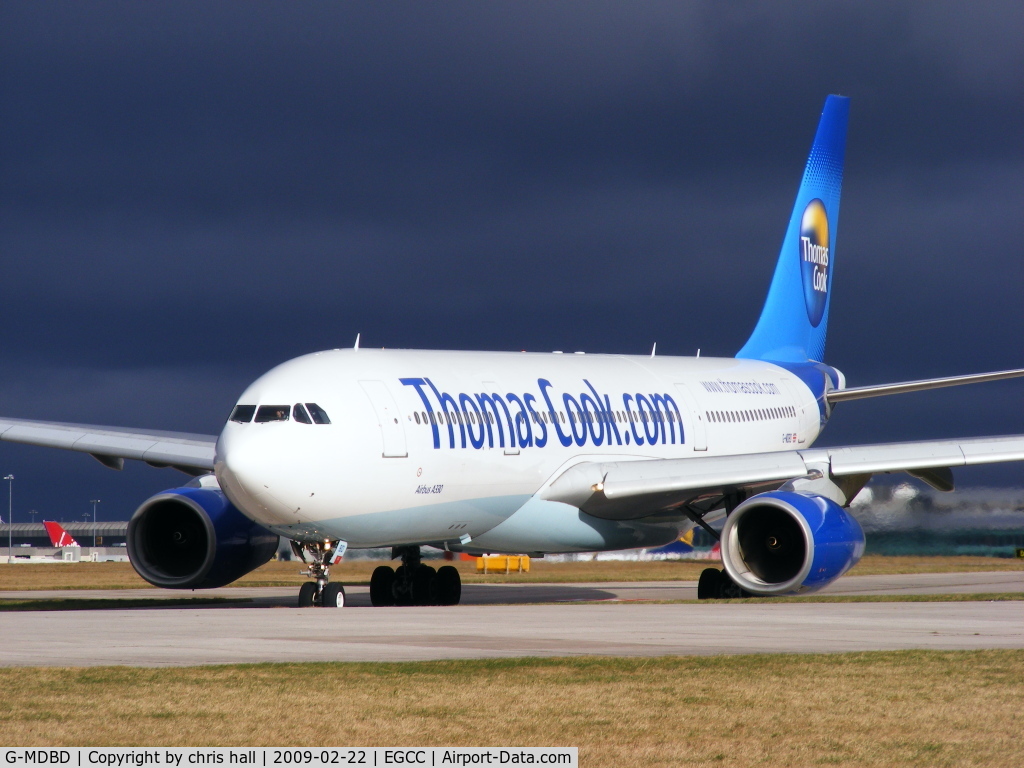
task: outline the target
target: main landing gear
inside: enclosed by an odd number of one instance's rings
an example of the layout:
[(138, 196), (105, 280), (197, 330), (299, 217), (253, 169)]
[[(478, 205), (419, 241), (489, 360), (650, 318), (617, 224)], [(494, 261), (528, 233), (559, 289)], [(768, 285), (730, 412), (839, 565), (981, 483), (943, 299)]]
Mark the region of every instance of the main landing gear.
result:
[(726, 571), (713, 568), (706, 568), (700, 575), (698, 583), (698, 599), (725, 599), (751, 597), (752, 595), (735, 583)]
[(293, 553), (308, 566), (308, 570), (301, 573), (314, 579), (303, 584), (300, 589), (298, 599), (298, 607), (326, 607), (339, 608), (344, 607), (346, 597), (344, 587), (339, 583), (329, 583), (330, 564), (337, 550), (337, 542), (299, 542), (292, 540), (291, 545)]
[(449, 565), (443, 566), (437, 570), (421, 562), (419, 546), (394, 547), (391, 558), (401, 557), (403, 564), (394, 570), (389, 566), (379, 566), (372, 573), (370, 585), (370, 598), (373, 606), (443, 605), (457, 605), (461, 597), (461, 579), (457, 569)]

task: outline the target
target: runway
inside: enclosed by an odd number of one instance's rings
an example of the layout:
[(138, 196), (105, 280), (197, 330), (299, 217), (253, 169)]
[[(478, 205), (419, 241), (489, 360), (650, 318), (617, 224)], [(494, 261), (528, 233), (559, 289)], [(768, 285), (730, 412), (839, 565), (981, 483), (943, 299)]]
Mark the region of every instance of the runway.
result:
[[(1021, 602), (897, 603), (708, 603), (684, 605), (650, 602), (696, 598), (694, 582), (649, 582), (645, 583), (465, 585), (463, 605), (452, 607), (370, 608), (366, 587), (351, 587), (349, 606), (341, 610), (284, 608), (295, 604), (294, 588), (228, 588), (201, 594), (252, 600), (227, 607), (8, 612), (0, 614), (0, 665), (86, 666), (108, 664), (156, 666), (275, 661), (389, 661), (596, 654), (624, 656), (759, 653), (845, 652), (862, 650), (1024, 648), (1024, 609)], [(827, 591), (845, 594), (1024, 592), (1024, 572), (845, 577)], [(0, 599), (58, 597), (105, 598), (200, 596), (155, 590), (1, 592)]]

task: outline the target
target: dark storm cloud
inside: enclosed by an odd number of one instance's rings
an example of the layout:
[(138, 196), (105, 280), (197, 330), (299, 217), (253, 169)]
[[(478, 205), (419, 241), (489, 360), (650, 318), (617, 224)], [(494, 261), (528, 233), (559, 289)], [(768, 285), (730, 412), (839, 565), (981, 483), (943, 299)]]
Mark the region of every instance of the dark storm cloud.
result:
[[(828, 357), (858, 383), (1021, 365), (1020, 212), (1024, 206), (1024, 19), (1015, 4), (875, 3), (850, 4), (708, 3), (585, 4), (0, 4), (0, 231), (4, 277), (0, 304), (3, 413), (216, 432), (233, 398), (255, 375), (296, 353), (350, 344), (357, 330), (370, 345), (645, 352), (656, 339), (664, 353), (733, 354), (757, 318), (824, 94), (839, 92), (853, 97)], [(945, 393), (943, 399), (856, 405), (837, 417), (826, 436), (841, 441), (1023, 430), (1007, 413), (1019, 390), (1008, 388)], [(53, 498), (78, 492), (92, 460), (64, 456), (68, 469)], [(124, 494), (164, 482), (143, 471), (132, 478), (100, 475)], [(40, 461), (51, 455), (3, 446), (0, 461)]]

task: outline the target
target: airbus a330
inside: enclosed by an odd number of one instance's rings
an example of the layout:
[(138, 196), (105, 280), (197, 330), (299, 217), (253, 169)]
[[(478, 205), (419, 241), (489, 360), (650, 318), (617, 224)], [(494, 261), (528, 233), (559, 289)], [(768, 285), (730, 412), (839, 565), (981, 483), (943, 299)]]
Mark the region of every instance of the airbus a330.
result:
[(874, 473), (905, 471), (942, 490), (952, 490), (952, 467), (1024, 459), (1024, 435), (814, 449), (835, 407), (845, 401), (1024, 375), (1020, 370), (865, 387), (847, 387), (844, 374), (824, 361), (844, 160), (848, 99), (827, 97), (762, 313), (748, 341), (733, 358), (359, 349), (336, 349), (294, 358), (265, 373), (243, 392), (218, 437), (13, 419), (0, 420), (0, 440), (86, 452), (116, 470), (128, 459), (179, 469), (195, 479), (142, 502), (129, 523), (127, 549), (136, 572), (157, 587), (192, 589), (224, 586), (270, 560), (284, 536), (309, 567), (310, 579), (300, 590), (299, 606), (343, 606), (345, 589), (329, 579), (330, 569), (348, 549), (390, 547), (401, 567), (379, 566), (371, 576), (372, 605), (456, 604), (462, 592), (458, 571), (449, 565), (436, 570), (420, 560), (424, 545), (454, 552), (562, 553), (659, 547), (698, 525), (720, 540), (724, 571), (706, 569), (697, 588), (701, 598), (800, 594), (822, 588), (854, 566), (864, 551), (864, 533), (846, 507)]

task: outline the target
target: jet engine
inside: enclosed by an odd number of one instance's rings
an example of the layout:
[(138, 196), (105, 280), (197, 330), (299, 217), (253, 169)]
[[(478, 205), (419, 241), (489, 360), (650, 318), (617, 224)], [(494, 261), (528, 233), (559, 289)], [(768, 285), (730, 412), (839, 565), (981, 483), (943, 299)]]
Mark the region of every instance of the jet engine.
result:
[(132, 565), (142, 578), (157, 587), (177, 589), (204, 589), (224, 586), (269, 561), (277, 550), (279, 537), (253, 522), (236, 509), (215, 484), (211, 475), (212, 486), (203, 483), (169, 490), (156, 495), (144, 502), (133, 515), (128, 525), (127, 550)]
[(721, 551), (725, 570), (738, 586), (756, 596), (771, 596), (812, 592), (832, 582), (858, 562), (864, 551), (864, 534), (859, 524), (848, 512), (828, 498), (815, 494), (786, 491), (775, 491), (755, 496), (740, 504), (729, 516), (721, 534)]

